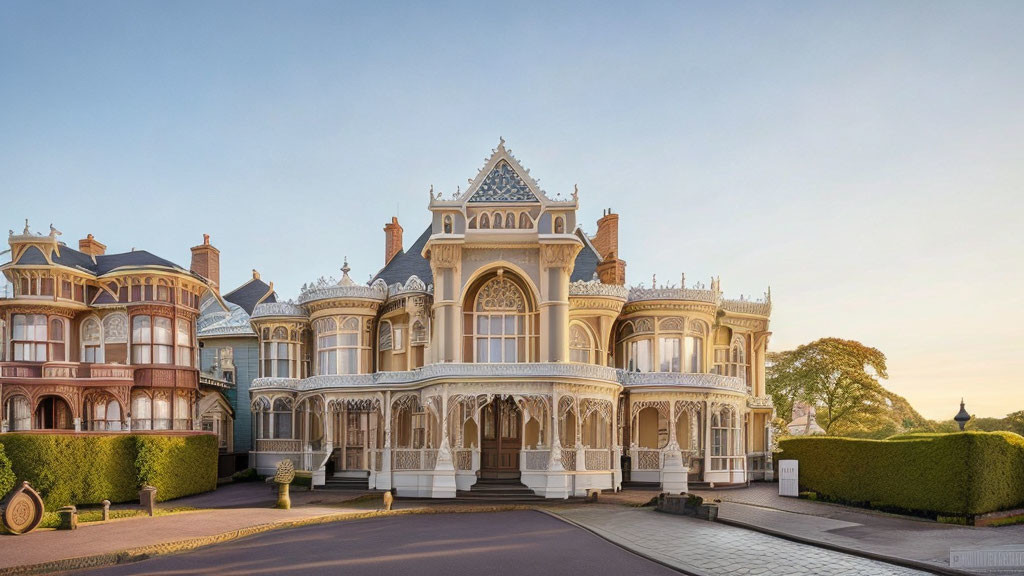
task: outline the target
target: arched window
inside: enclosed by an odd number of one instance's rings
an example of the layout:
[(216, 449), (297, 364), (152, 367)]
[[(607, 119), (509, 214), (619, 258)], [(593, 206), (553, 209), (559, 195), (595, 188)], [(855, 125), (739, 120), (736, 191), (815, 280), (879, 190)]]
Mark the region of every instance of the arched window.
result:
[(393, 346), (393, 340), (392, 327), (390, 321), (384, 321), (380, 323), (379, 336), (379, 343), (378, 348), (380, 352), (392, 350)]
[(527, 361), (528, 338), (530, 319), (528, 313), (525, 295), (514, 281), (499, 275), (482, 286), (477, 293), (473, 311), (473, 327), (475, 331), (473, 341), (474, 351), (473, 358), (480, 363), (503, 363)]
[(451, 215), (445, 215), (443, 222), (443, 232), (447, 234), (451, 234), (453, 230), (453, 223)]
[(176, 328), (177, 365), (182, 366), (193, 366), (192, 351), (192, 337), (191, 324), (188, 320), (182, 319), (178, 319)]
[(588, 364), (593, 362), (593, 347), (591, 338), (586, 328), (579, 324), (573, 324), (570, 328), (570, 338), (569, 342), (570, 348), (570, 361), (576, 363), (586, 363)]
[(263, 339), (262, 360), (262, 377), (295, 378), (300, 378), (298, 364), (300, 353), (297, 331), (290, 331), (281, 325), (271, 329), (265, 327), (262, 332)]
[(493, 215), (493, 221), (492, 219), (494, 229), (503, 229), (503, 215), (499, 212), (495, 212)]
[(526, 212), (520, 214), (519, 219), (519, 229), (531, 229), (532, 225), (531, 221)]
[(564, 217), (560, 216), (555, 218), (554, 225), (554, 234), (561, 234), (565, 233), (565, 222)]
[(253, 420), (253, 429), (254, 437), (258, 439), (269, 439), (271, 431), (270, 424), (270, 404), (266, 397), (257, 397), (252, 403), (251, 407), (254, 415)]
[(490, 228), (490, 220), (488, 214), (482, 213), (479, 217), (479, 228), (486, 229)]
[(423, 323), (418, 320), (416, 320), (413, 325), (411, 335), (412, 341), (412, 345), (422, 345), (427, 343), (428, 339), (427, 330)]
[(315, 325), (317, 336), (317, 375), (346, 374), (359, 374), (359, 333), (360, 323), (358, 319), (353, 317), (347, 317), (338, 322), (333, 318), (325, 318), (318, 321)]
[(640, 448), (657, 449), (663, 448), (667, 445), (669, 436), (669, 423), (662, 411), (655, 407), (650, 406), (642, 408), (637, 414), (634, 434), (636, 443)]
[(49, 335), (49, 361), (65, 361), (67, 358), (66, 354), (65, 335), (65, 320), (58, 318), (54, 318), (50, 320)]
[(730, 469), (730, 457), (738, 454), (736, 444), (739, 437), (738, 422), (735, 411), (730, 406), (725, 406), (720, 411), (712, 413), (711, 422), (711, 440), (712, 444), (711, 465), (711, 470), (725, 470)]
[(747, 370), (747, 364), (744, 338), (738, 334), (733, 340), (730, 351), (730, 360), (728, 368), (728, 375), (741, 378), (746, 380)]
[(131, 424), (132, 429), (141, 430), (148, 430), (152, 429), (152, 401), (145, 393), (139, 392), (132, 396), (132, 410), (131, 414), (132, 420)]
[(291, 410), (292, 404), (290, 399), (282, 398), (277, 398), (273, 404), (272, 416), (273, 424), (273, 438), (284, 439), (288, 439), (292, 438), (292, 412)]
[(122, 312), (114, 312), (104, 317), (102, 323), (102, 335), (103, 339), (102, 356), (102, 362), (128, 364), (128, 319), (126, 314)]
[(186, 430), (190, 428), (191, 416), (191, 409), (188, 397), (182, 394), (177, 394), (174, 398), (174, 415), (173, 428), (176, 430)]
[(156, 392), (154, 396), (152, 405), (153, 409), (153, 430), (167, 430), (172, 428), (171, 403), (165, 392)]
[(104, 360), (102, 341), (102, 330), (101, 323), (95, 317), (89, 317), (83, 321), (81, 328), (82, 361), (88, 363), (102, 363)]
[(505, 225), (505, 229), (515, 229), (515, 218), (514, 214), (510, 212), (506, 214)]
[(32, 409), (29, 400), (25, 396), (15, 395), (8, 399), (4, 408), (5, 419), (7, 420), (10, 431), (15, 431), (30, 430), (32, 425)]

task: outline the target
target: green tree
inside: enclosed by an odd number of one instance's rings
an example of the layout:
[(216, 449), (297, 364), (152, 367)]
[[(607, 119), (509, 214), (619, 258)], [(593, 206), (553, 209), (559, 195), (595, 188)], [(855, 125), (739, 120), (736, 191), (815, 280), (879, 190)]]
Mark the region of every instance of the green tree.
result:
[(886, 358), (881, 351), (854, 341), (835, 338), (824, 338), (785, 352), (773, 353), (769, 358), (767, 387), (781, 416), (788, 417), (796, 400), (817, 406), (818, 424), (829, 434), (839, 425), (868, 416), (875, 416), (887, 410), (886, 391), (879, 383), (878, 378), (887, 378)]

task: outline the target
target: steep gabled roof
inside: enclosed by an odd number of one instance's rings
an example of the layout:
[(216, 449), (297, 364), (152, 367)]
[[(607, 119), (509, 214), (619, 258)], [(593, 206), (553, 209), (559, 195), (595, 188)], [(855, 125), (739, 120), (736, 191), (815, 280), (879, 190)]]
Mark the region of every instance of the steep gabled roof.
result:
[(576, 257), (573, 270), (569, 281), (591, 281), (596, 273), (597, 265), (601, 262), (601, 258), (595, 248), (581, 228), (577, 228), (575, 232), (576, 236), (583, 242), (584, 246)]
[[(153, 266), (167, 267), (182, 271), (187, 271), (174, 263), (143, 250), (138, 250), (129, 252), (96, 256), (96, 264), (91, 268), (96, 275), (102, 275), (119, 268), (131, 268)], [(75, 252), (87, 258), (88, 256), (73, 250), (61, 249), (62, 257), (65, 252)]]
[(271, 286), (264, 282), (258, 278), (254, 278), (226, 295), (224, 295), (224, 299), (239, 306), (245, 310), (248, 315), (252, 314), (253, 310), (258, 303), (262, 301), (267, 302), (276, 302), (276, 293), (272, 292)]
[(381, 279), (388, 285), (399, 283), (403, 284), (413, 275), (417, 276), (424, 284), (429, 286), (434, 282), (429, 261), (422, 256), (422, 252), (431, 235), (431, 229), (429, 225), (420, 236), (407, 251), (399, 251), (377, 274), (373, 280)]

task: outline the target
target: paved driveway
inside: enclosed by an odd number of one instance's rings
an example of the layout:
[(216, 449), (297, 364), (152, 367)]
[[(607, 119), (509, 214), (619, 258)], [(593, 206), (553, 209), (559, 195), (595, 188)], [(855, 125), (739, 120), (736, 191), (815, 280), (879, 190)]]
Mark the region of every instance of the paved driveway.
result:
[(82, 574), (216, 574), (220, 575), (297, 574), (391, 575), (404, 574), (451, 576), (484, 574), (495, 575), (547, 574), (570, 575), (622, 574), (627, 575), (679, 575), (674, 571), (626, 551), (590, 533), (539, 512), (530, 510), (497, 513), (433, 514), (359, 520), (276, 531), (184, 554), (164, 556), (145, 561), (95, 570)]

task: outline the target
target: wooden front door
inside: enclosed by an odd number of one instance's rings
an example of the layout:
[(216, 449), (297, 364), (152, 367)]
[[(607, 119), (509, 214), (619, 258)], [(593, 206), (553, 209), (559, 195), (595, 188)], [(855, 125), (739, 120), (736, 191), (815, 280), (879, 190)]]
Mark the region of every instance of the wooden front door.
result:
[(496, 399), (482, 409), (481, 477), (490, 478), (507, 478), (519, 476), (519, 457), (522, 444), (521, 431), (521, 413), (513, 401), (509, 399), (500, 400)]

